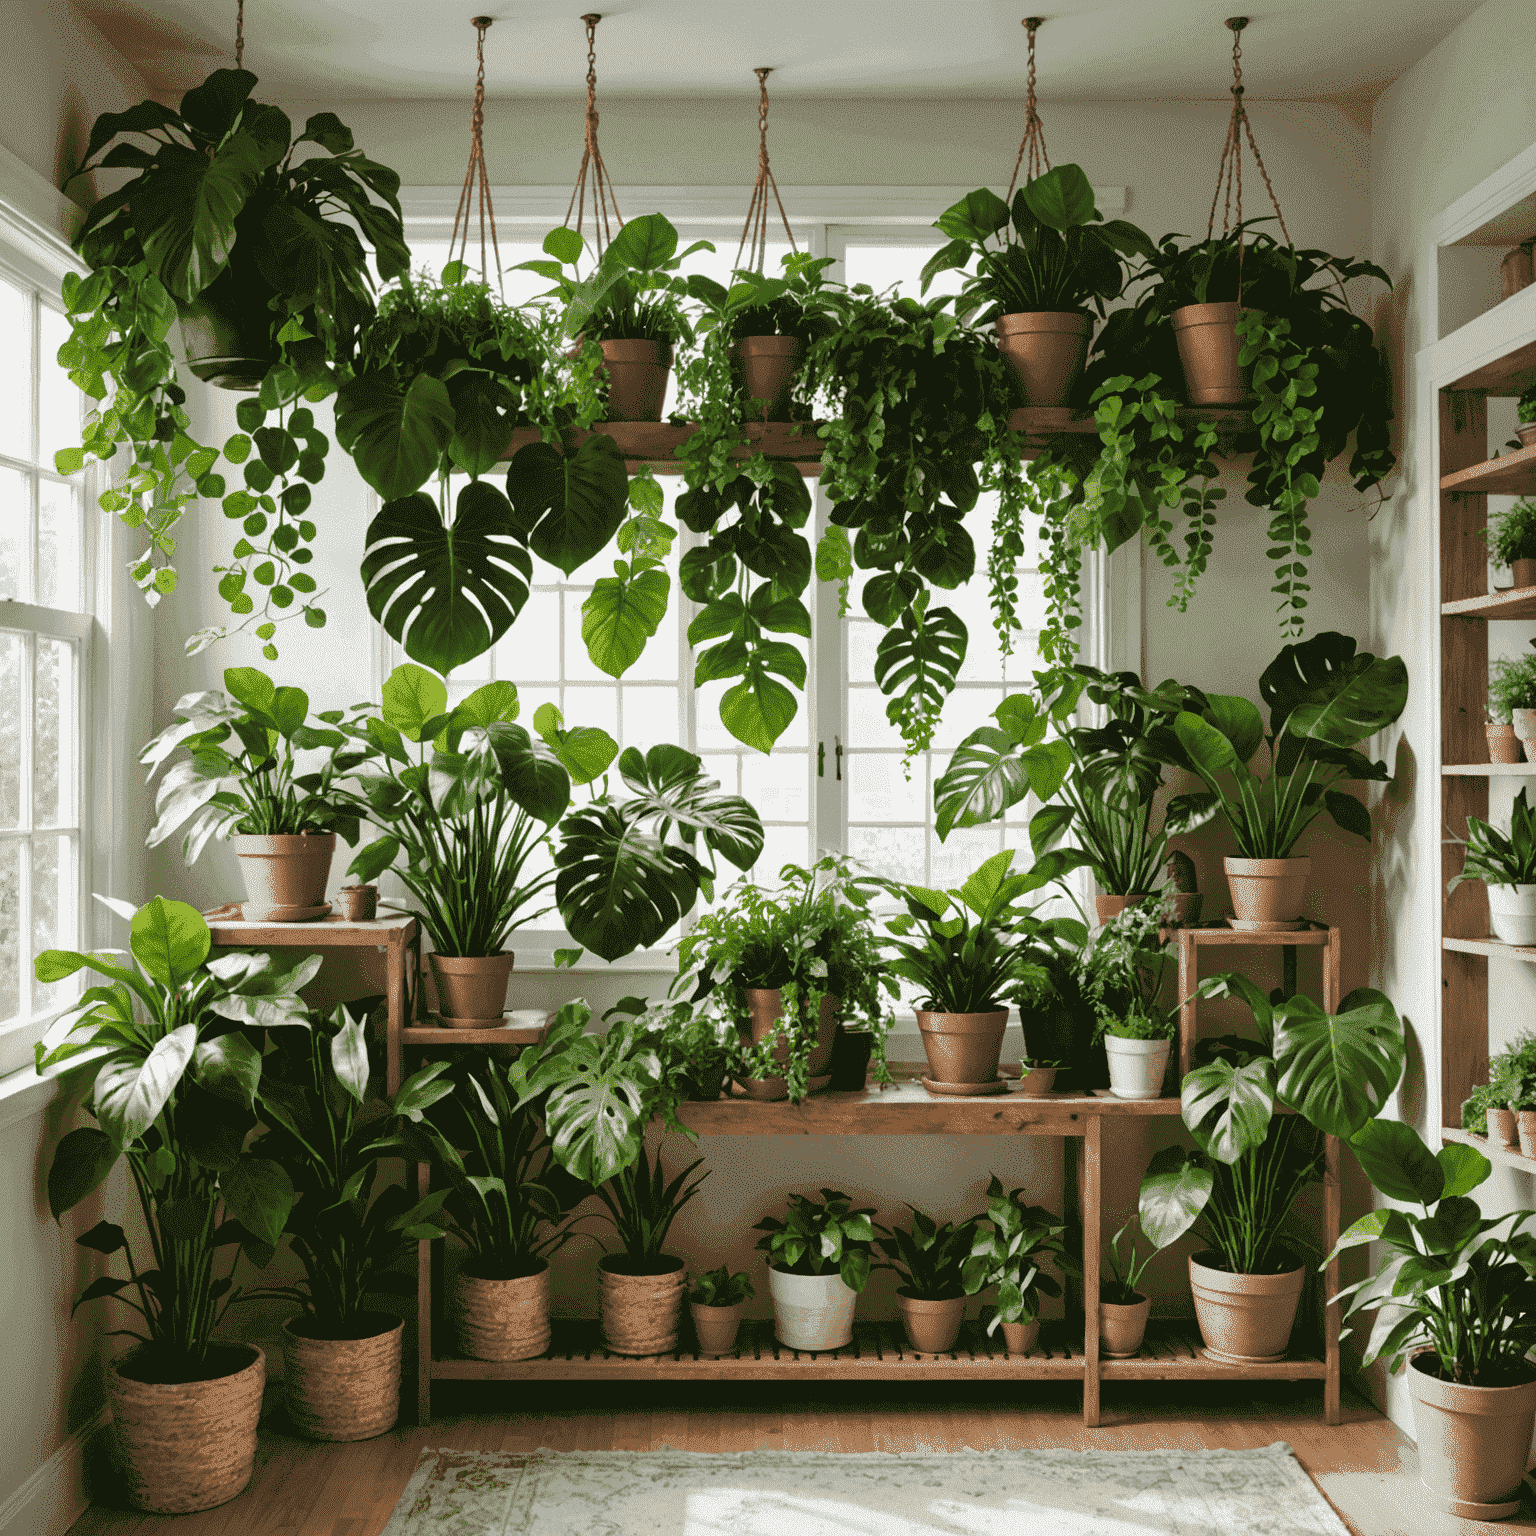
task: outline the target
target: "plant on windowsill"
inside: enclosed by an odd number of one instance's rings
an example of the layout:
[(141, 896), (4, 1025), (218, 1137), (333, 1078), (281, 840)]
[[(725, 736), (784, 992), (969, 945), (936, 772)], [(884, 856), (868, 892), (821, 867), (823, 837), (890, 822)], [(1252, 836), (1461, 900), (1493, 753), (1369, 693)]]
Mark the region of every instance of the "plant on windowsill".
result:
[(868, 1282), (876, 1233), (870, 1220), (874, 1208), (855, 1208), (847, 1194), (823, 1187), (820, 1200), (808, 1195), (789, 1194), (786, 1218), (764, 1217), (754, 1229), (765, 1233), (755, 1246), (767, 1254), (776, 1338), (789, 1349), (811, 1351), (835, 1350), (851, 1343), (853, 1318), (858, 1296)]
[(892, 1270), (898, 1277), (897, 1306), (911, 1348), (921, 1353), (942, 1353), (952, 1348), (958, 1336), (968, 1295), (963, 1282), (963, 1271), (977, 1236), (977, 1217), (955, 1224), (938, 1222), (908, 1202), (912, 1216), (907, 1230), (875, 1224), (881, 1235), (874, 1246), (882, 1256), (872, 1267)]
[(977, 1222), (989, 1224), (989, 1229), (976, 1229), (971, 1253), (962, 1266), (962, 1284), (967, 1295), (974, 1295), (988, 1286), (998, 1286), (996, 1310), (988, 1325), (989, 1336), (1001, 1326), (1008, 1354), (1028, 1355), (1038, 1342), (1041, 1296), (1060, 1297), (1062, 1288), (1055, 1278), (1042, 1270), (1041, 1261), (1048, 1258), (1066, 1275), (1081, 1275), (1080, 1265), (1071, 1257), (1066, 1244), (1067, 1224), (1045, 1208), (1022, 1203), (1023, 1187), (1006, 1193), (994, 1174), (989, 1181), (987, 1211)]
[(700, 1354), (717, 1357), (732, 1352), (747, 1301), (756, 1295), (755, 1288), (746, 1272), (732, 1273), (723, 1265), (700, 1275), (694, 1280), (688, 1297)]
[(1522, 946), (1536, 945), (1536, 813), (1527, 802), (1527, 787), (1522, 787), (1512, 804), (1509, 836), (1477, 817), (1467, 817), (1467, 839), (1450, 838), (1446, 841), (1463, 845), (1466, 851), (1462, 870), (1447, 883), (1447, 895), (1465, 880), (1482, 880), (1487, 888), (1492, 935), (1504, 943)]
[(290, 1421), (310, 1438), (333, 1441), (370, 1439), (394, 1427), (399, 1410), (402, 1321), (372, 1305), (380, 1297), (415, 1298), (415, 1280), (394, 1268), (413, 1240), (443, 1237), (440, 1210), (446, 1190), (413, 1203), (403, 1187), (392, 1182), (376, 1187), (380, 1161), (408, 1152), (390, 1127), (398, 1117), (419, 1121), (424, 1110), (452, 1090), (441, 1061), (412, 1074), (392, 1098), (381, 1094), (369, 1061), (368, 1020), (377, 998), (309, 1018), (309, 1028), (281, 1030), (264, 1059), (255, 1094), (266, 1129), (252, 1150), (285, 1170), (297, 1195), (284, 1230), (305, 1274), (295, 1285), (265, 1286), (244, 1293), (242, 1300), (280, 1299), (303, 1309), (283, 1322), (284, 1388)]
[(1172, 909), (1170, 898), (1123, 908), (1097, 935), (1082, 957), (1083, 993), (1097, 1020), (1096, 1038), (1104, 1041), (1112, 1093), (1122, 1099), (1154, 1099), (1160, 1097), (1177, 1021), (1177, 1010), (1160, 1000), (1164, 985), (1178, 965), (1172, 944), (1163, 942), (1163, 931)]
[(230, 668), (223, 673), (227, 694), (214, 690), (184, 696), (175, 707), (172, 723), (142, 749), (140, 759), (152, 779), (180, 747), (191, 754), (166, 768), (156, 795), (156, 821), (147, 842), (154, 848), (186, 825), (181, 851), (190, 866), (215, 834), (230, 841), (240, 861), (248, 894), (241, 913), (247, 922), (306, 921), (321, 915), (337, 834), (354, 846), (359, 836), (359, 816), (336, 780), (348, 770), (348, 761), (334, 755), (313, 773), (297, 773), (296, 753), (334, 749), (346, 744), (331, 712), (320, 714), (321, 726), (308, 725), (309, 697), (302, 689), (278, 686), (258, 668)]
[[(308, 1018), (298, 991), (321, 967), (317, 956), (279, 973), (266, 954), (212, 953), (210, 928), (192, 907), (158, 897), (135, 911), (125, 903), (106, 903), (130, 924), (129, 955), (46, 950), (33, 963), (39, 982), (56, 983), (86, 968), (103, 978), (59, 1017), (36, 1048), (36, 1069), (62, 1068), (64, 1091), (83, 1094), (93, 1124), (70, 1130), (55, 1147), (47, 1180), (48, 1205), (56, 1220), (92, 1195), (120, 1163), (126, 1161), (152, 1257), (146, 1266), (136, 1263), (124, 1228), (103, 1220), (76, 1240), (101, 1255), (125, 1254), (129, 1278), (97, 1277), (74, 1304), (111, 1296), (136, 1312), (139, 1345), (108, 1368), (108, 1390), (125, 1491), (136, 1507), (153, 1512), (186, 1512), (220, 1505), (242, 1490), (252, 1474), (265, 1359), (255, 1346), (214, 1342), (217, 1324), (239, 1295), (232, 1278), (242, 1253), (258, 1272), (271, 1261), (293, 1205), (294, 1186), (279, 1164), (248, 1149), (263, 1066), (259, 1032), (280, 1026), (305, 1027)], [(234, 1247), (233, 1264), (221, 1277), (214, 1268), (220, 1247)]]

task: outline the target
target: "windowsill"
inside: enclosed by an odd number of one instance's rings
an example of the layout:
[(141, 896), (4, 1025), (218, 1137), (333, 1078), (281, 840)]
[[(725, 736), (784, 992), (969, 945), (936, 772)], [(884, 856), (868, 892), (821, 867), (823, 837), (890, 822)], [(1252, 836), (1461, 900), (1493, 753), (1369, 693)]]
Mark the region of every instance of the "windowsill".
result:
[(533, 974), (651, 974), (676, 972), (677, 964), (675, 957), (664, 951), (641, 951), (611, 962), (586, 952), (575, 966), (556, 966), (554, 949), (536, 949), (524, 951), (515, 948), (515, 937), (513, 942), (516, 959), (514, 974), (526, 975)]
[(0, 1131), (17, 1122), (39, 1116), (59, 1094), (59, 1082), (56, 1074), (39, 1075), (33, 1067), (26, 1067), (0, 1077)]

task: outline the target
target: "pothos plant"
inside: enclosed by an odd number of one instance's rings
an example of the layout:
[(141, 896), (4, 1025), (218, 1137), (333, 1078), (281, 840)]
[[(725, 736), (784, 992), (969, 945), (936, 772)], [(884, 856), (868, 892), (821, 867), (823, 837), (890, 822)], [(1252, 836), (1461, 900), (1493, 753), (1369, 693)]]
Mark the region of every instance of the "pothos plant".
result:
[[(101, 507), (144, 531), (148, 545), (131, 570), (151, 603), (176, 589), (176, 526), (195, 498), (223, 498), (226, 516), (242, 520), (244, 533), (218, 587), (243, 627), (254, 624), (271, 660), (275, 624), (295, 602), (312, 628), (326, 622), (305, 567), (311, 556), (310, 486), (323, 476), (326, 441), (307, 406), (332, 393), (350, 365), (358, 334), (373, 316), (371, 260), (384, 281), (405, 273), (409, 259), (401, 228), (397, 174), (355, 150), (351, 133), (331, 112), (313, 115), (298, 136), (280, 109), (249, 100), (258, 79), (246, 70), (217, 70), (173, 109), (153, 100), (97, 119), (75, 178), (98, 169), (134, 171), (128, 182), (93, 205), (74, 243), (91, 272), (64, 278), (63, 297), (73, 330), (58, 356), (74, 383), (99, 404), (89, 415), (81, 446), (61, 450), (55, 462), (61, 473), (74, 474), (89, 456), (108, 461), (126, 444), (129, 467), (101, 496)], [(180, 320), (197, 377), (257, 392), (222, 452), (229, 464), (244, 464), (245, 489), (226, 492), (219, 451), (194, 436), (171, 337)], [(191, 637), (188, 648), (198, 650), (227, 631), (219, 626)]]

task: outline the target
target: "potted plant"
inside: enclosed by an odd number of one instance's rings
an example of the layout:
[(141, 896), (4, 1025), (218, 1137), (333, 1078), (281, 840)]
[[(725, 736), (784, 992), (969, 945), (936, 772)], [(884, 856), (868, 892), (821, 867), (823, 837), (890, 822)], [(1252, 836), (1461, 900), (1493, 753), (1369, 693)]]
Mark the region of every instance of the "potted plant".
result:
[(909, 1203), (912, 1215), (908, 1230), (876, 1226), (883, 1236), (876, 1239), (875, 1246), (884, 1257), (872, 1267), (890, 1269), (898, 1276), (897, 1305), (909, 1344), (919, 1353), (944, 1353), (952, 1348), (960, 1332), (967, 1295), (963, 1282), (963, 1267), (971, 1255), (977, 1232), (977, 1218), (941, 1225)]
[[(1208, 785), (1208, 793), (1176, 797), (1168, 810), (1190, 828), (1220, 809), (1237, 839), (1238, 855), (1224, 859), (1234, 909), (1233, 928), (1249, 931), (1275, 931), (1298, 927), (1311, 863), (1293, 852), (1301, 834), (1313, 819), (1326, 812), (1343, 829), (1370, 840), (1370, 817), (1358, 799), (1334, 786), (1346, 779), (1385, 781), (1389, 776), (1385, 761), (1372, 762), (1358, 750), (1360, 743), (1397, 720), (1406, 704), (1409, 678), (1401, 658), (1358, 653), (1352, 637), (1326, 631), (1303, 643), (1285, 646), (1259, 679), (1260, 694), (1270, 708), (1270, 729), (1266, 735), (1258, 709), (1242, 696), (1211, 695), (1201, 711), (1183, 710), (1174, 718), (1172, 740), (1163, 737), (1171, 761), (1196, 773)], [(1248, 765), (1261, 744), (1268, 747), (1269, 771), (1263, 777)]]
[(1379, 1119), (1365, 1124), (1352, 1138), (1352, 1147), (1370, 1181), (1387, 1199), (1420, 1209), (1380, 1208), (1369, 1212), (1342, 1235), (1330, 1259), (1361, 1244), (1379, 1244), (1380, 1263), (1374, 1277), (1342, 1292), (1348, 1318), (1378, 1308), (1362, 1363), (1385, 1359), (1395, 1373), (1407, 1366), (1422, 1481), (1441, 1509), (1466, 1519), (1496, 1520), (1515, 1514), (1536, 1418), (1536, 1370), (1527, 1358), (1536, 1341), (1536, 1252), (1524, 1228), (1536, 1213), (1524, 1209), (1486, 1219), (1470, 1194), (1490, 1176), (1491, 1163), (1473, 1148), (1451, 1144), (1432, 1154), (1411, 1126)]
[(1536, 443), (1536, 384), (1522, 393), (1517, 403), (1518, 435), (1522, 447), (1529, 447)]
[(644, 998), (626, 997), (604, 1014), (604, 1022), (622, 1018), (636, 1018), (651, 1034), (651, 1042), (660, 1056), (668, 1079), (677, 1082), (684, 1097), (695, 1102), (711, 1102), (719, 1098), (728, 1078), (739, 1070), (743, 1051), (740, 1038), (717, 993), (696, 1006), (672, 1000), (648, 1007)]
[(850, 1344), (857, 1297), (867, 1283), (876, 1234), (870, 1220), (874, 1208), (855, 1208), (847, 1194), (823, 1188), (820, 1201), (813, 1196), (790, 1194), (785, 1219), (766, 1217), (754, 1227), (765, 1234), (755, 1246), (767, 1254), (776, 1339), (790, 1349), (814, 1352), (834, 1350)]
[[(1259, 1038), (1226, 1037), (1201, 1042), (1197, 1066), (1182, 1083), (1182, 1116), (1199, 1150), (1170, 1148), (1155, 1155), (1141, 1187), (1141, 1230), (1163, 1248), (1201, 1220), (1210, 1244), (1189, 1260), (1197, 1320), (1208, 1351), (1219, 1358), (1249, 1361), (1284, 1355), (1306, 1275), (1286, 1228), (1295, 1200), (1323, 1174), (1322, 1136), (1349, 1138), (1380, 1113), (1401, 1079), (1406, 1055), (1404, 1028), (1389, 999), (1368, 987), (1350, 992), (1332, 1017), (1303, 995), (1275, 1005), (1246, 977), (1230, 972), (1201, 981), (1198, 996), (1241, 998), (1251, 1013)], [(1275, 1114), (1276, 1101), (1294, 1113)]]
[[(1098, 1310), (1101, 1357), (1112, 1359), (1132, 1358), (1141, 1350), (1150, 1314), (1151, 1299), (1139, 1289), (1145, 1270), (1160, 1249), (1154, 1241), (1144, 1256), (1138, 1254), (1138, 1215), (1134, 1213), (1111, 1240), (1107, 1250), (1110, 1279), (1101, 1286)], [(1130, 1234), (1129, 1253), (1121, 1255), (1121, 1243)]]
[(1164, 904), (1127, 907), (1098, 933), (1083, 959), (1083, 993), (1093, 1008), (1107, 1056), (1111, 1090), (1118, 1098), (1139, 1100), (1160, 1098), (1178, 1017), (1177, 1009), (1159, 1001), (1163, 985), (1177, 964), (1172, 945), (1163, 942)]
[(1486, 731), (1491, 763), (1521, 762), (1524, 740), (1536, 741), (1536, 655), (1499, 658), (1490, 663), (1488, 690)]
[(1083, 370), (1092, 324), (1090, 305), (1103, 317), (1105, 301), (1120, 297), (1126, 283), (1125, 255), (1153, 256), (1153, 244), (1143, 232), (1124, 220), (1102, 221), (1088, 179), (1078, 165), (1056, 165), (1018, 190), (1011, 207), (988, 189), (976, 189), (939, 217), (934, 226), (952, 238), (923, 269), (924, 290), (937, 272), (976, 263), (955, 305), (962, 318), (984, 307), (982, 320), (995, 322), (999, 346), (1020, 377), (1027, 406), (1065, 406)]
[(1057, 1072), (1064, 1064), (1060, 1061), (1027, 1056), (1021, 1059), (1020, 1091), (1027, 1097), (1049, 1097), (1053, 1090)]
[[(280, 973), (265, 954), (211, 952), (211, 931), (194, 908), (158, 897), (135, 911), (125, 903), (107, 903), (129, 922), (129, 956), (44, 950), (33, 963), (39, 982), (57, 982), (86, 967), (103, 978), (55, 1021), (35, 1050), (38, 1071), (68, 1063), (66, 1081), (83, 1092), (94, 1124), (69, 1131), (54, 1150), (47, 1181), (49, 1208), (57, 1219), (92, 1194), (122, 1160), (128, 1166), (152, 1257), (136, 1263), (124, 1228), (103, 1220), (77, 1240), (105, 1256), (124, 1253), (130, 1275), (94, 1279), (76, 1303), (113, 1296), (139, 1316), (127, 1333), (140, 1343), (109, 1365), (107, 1389), (122, 1485), (136, 1508), (176, 1514), (214, 1507), (238, 1495), (251, 1477), (264, 1380), (264, 1355), (255, 1345), (214, 1342), (216, 1325), (239, 1295), (231, 1280), (243, 1253), (259, 1272), (271, 1260), (293, 1205), (293, 1187), (281, 1166), (248, 1150), (263, 1056), (246, 1031), (308, 1022), (298, 991), (320, 968), (318, 956)], [(234, 1247), (230, 1271), (216, 1274), (218, 1252)]]
[(1536, 945), (1536, 814), (1527, 802), (1527, 789), (1523, 786), (1513, 801), (1509, 836), (1476, 817), (1467, 817), (1467, 838), (1449, 840), (1462, 843), (1466, 851), (1462, 870), (1447, 883), (1448, 894), (1465, 880), (1481, 879), (1487, 887), (1490, 923), (1494, 937), (1505, 943), (1522, 946)]
[(1536, 1155), (1536, 1114), (1531, 1114), (1526, 1102), (1536, 1100), (1536, 1038), (1526, 1032), (1515, 1039), (1507, 1049), (1493, 1056), (1488, 1066), (1488, 1083), (1477, 1086), (1462, 1107), (1462, 1128), (1487, 1136), (1495, 1145), (1512, 1146), (1517, 1144), (1517, 1115), (1524, 1110), (1527, 1116), (1527, 1134), (1521, 1149), (1528, 1155)]
[(1490, 515), (1486, 533), (1489, 554), (1494, 564), (1511, 568), (1515, 588), (1536, 587), (1536, 502), (1521, 498), (1506, 510)]
[(1006, 1193), (995, 1175), (989, 1179), (987, 1213), (978, 1219), (971, 1253), (962, 1266), (962, 1284), (967, 1295), (974, 1295), (988, 1286), (997, 1285), (997, 1306), (987, 1328), (989, 1337), (1001, 1326), (1008, 1354), (1027, 1355), (1037, 1346), (1040, 1325), (1040, 1296), (1060, 1297), (1061, 1284), (1040, 1266), (1048, 1258), (1065, 1274), (1076, 1275), (1082, 1272), (1066, 1248), (1066, 1223), (1045, 1208), (1023, 1204), (1023, 1187)]
[(303, 1311), (283, 1322), (284, 1389), (290, 1420), (301, 1433), (318, 1440), (349, 1441), (372, 1438), (393, 1428), (399, 1414), (402, 1320), (372, 1305), (383, 1296), (414, 1296), (414, 1279), (393, 1269), (412, 1240), (444, 1236), (438, 1212), (447, 1191), (436, 1192), (414, 1203), (398, 1183), (376, 1188), (379, 1162), (407, 1151), (388, 1131), (396, 1116), (419, 1121), (424, 1110), (452, 1089), (442, 1076), (447, 1063), (433, 1063), (410, 1076), (392, 1098), (381, 1095), (369, 1065), (367, 1021), (375, 1000), (366, 1000), (351, 1013), (338, 1006), (328, 1024), (317, 1014), (307, 1030), (283, 1029), (263, 1061), (256, 1097), (266, 1129), (253, 1150), (286, 1171), (297, 1197), (284, 1229), (305, 1273), (299, 1283), (247, 1291), (243, 1301), (272, 1298), (298, 1302)]
[(309, 921), (325, 914), (324, 897), (338, 832), (352, 845), (358, 840), (358, 817), (334, 783), (338, 765), (329, 761), (313, 774), (296, 772), (295, 753), (343, 745), (346, 737), (328, 725), (308, 725), (309, 699), (303, 689), (277, 686), (257, 668), (230, 668), (224, 672), (225, 693), (214, 691), (185, 695), (175, 706), (173, 722), (143, 748), (140, 757), (152, 780), (179, 747), (191, 754), (166, 769), (156, 794), (156, 822), (147, 843), (154, 848), (186, 825), (181, 848), (190, 866), (215, 834), (230, 840), (240, 862), (248, 896), (241, 913), (250, 922)]
[(700, 1354), (713, 1357), (728, 1355), (733, 1351), (746, 1303), (757, 1293), (746, 1272), (731, 1273), (726, 1265), (699, 1275), (692, 1283), (688, 1298)]
[(678, 944), (679, 970), (672, 993), (695, 1002), (714, 996), (737, 1026), (744, 1050), (736, 1076), (750, 1096), (799, 1102), (809, 1093), (827, 1087), (839, 1014), (865, 1022), (871, 1030), (878, 1080), (887, 1083), (883, 1046), (892, 1018), (883, 992), (895, 993), (894, 983), (885, 975), (868, 905), (878, 882), (855, 875), (847, 858), (828, 854), (809, 869), (785, 864), (778, 887), (764, 888), (745, 881), (733, 885), (717, 905), (701, 913)]

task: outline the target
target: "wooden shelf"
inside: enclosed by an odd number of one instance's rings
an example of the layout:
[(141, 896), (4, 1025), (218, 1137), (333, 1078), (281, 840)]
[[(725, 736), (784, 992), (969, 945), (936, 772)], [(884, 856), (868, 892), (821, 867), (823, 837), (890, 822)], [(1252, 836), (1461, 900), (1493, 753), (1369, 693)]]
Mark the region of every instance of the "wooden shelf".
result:
[(458, 1029), (441, 1025), (411, 1026), (402, 1029), (401, 1036), (402, 1044), (428, 1047), (486, 1045), (535, 1045), (544, 1035), (544, 1025), (516, 1026), (508, 1025), (482, 1029)]
[(238, 904), (203, 914), (208, 923), (214, 945), (224, 947), (396, 947), (405, 945), (415, 938), (416, 919), (408, 914), (388, 911), (372, 921), (355, 922), (333, 915), (317, 922), (299, 923), (257, 923), (243, 921)]
[(1479, 763), (1461, 764), (1442, 764), (1442, 776), (1461, 777), (1527, 777), (1536, 776), (1536, 764), (1528, 761), (1510, 764)]
[(1493, 1163), (1513, 1168), (1536, 1176), (1536, 1158), (1528, 1157), (1519, 1150), (1518, 1146), (1506, 1146), (1491, 1142), (1489, 1138), (1454, 1127), (1443, 1127), (1441, 1133), (1442, 1142), (1452, 1142), (1470, 1146), (1479, 1151)]
[(1443, 615), (1486, 620), (1509, 620), (1536, 619), (1536, 588), (1515, 588), (1442, 603), (1441, 610)]
[[(590, 431), (574, 434), (577, 445), (593, 432), (612, 438), (625, 456), (626, 467), (632, 473), (647, 463), (656, 473), (677, 474), (683, 470), (676, 451), (698, 430), (696, 424), (660, 422), (599, 422)], [(799, 463), (807, 475), (819, 475), (823, 445), (817, 434), (817, 423), (747, 423), (744, 428), (748, 441), (732, 450), (731, 458), (742, 463), (761, 450), (770, 459)], [(502, 461), (509, 460), (522, 448), (543, 439), (535, 428), (521, 428), (516, 431)]]
[(1536, 444), (1443, 476), (1439, 484), (1442, 491), (1481, 495), (1496, 494), (1524, 495), (1536, 492)]
[(1536, 341), (1518, 348), (1445, 386), (1446, 392), (1469, 392), (1500, 397), (1518, 397), (1536, 381)]
[(1189, 935), (1190, 942), (1201, 947), (1217, 946), (1302, 947), (1326, 948), (1330, 944), (1334, 930), (1325, 925), (1307, 922), (1305, 927), (1293, 930), (1263, 931), (1245, 931), (1233, 929), (1224, 919), (1220, 924), (1207, 927), (1188, 927), (1175, 931), (1175, 941), (1182, 943), (1181, 935)]
[(1445, 936), (1442, 940), (1442, 948), (1447, 951), (1491, 957), (1501, 957), (1536, 965), (1536, 948), (1514, 946), (1492, 938), (1484, 939)]

